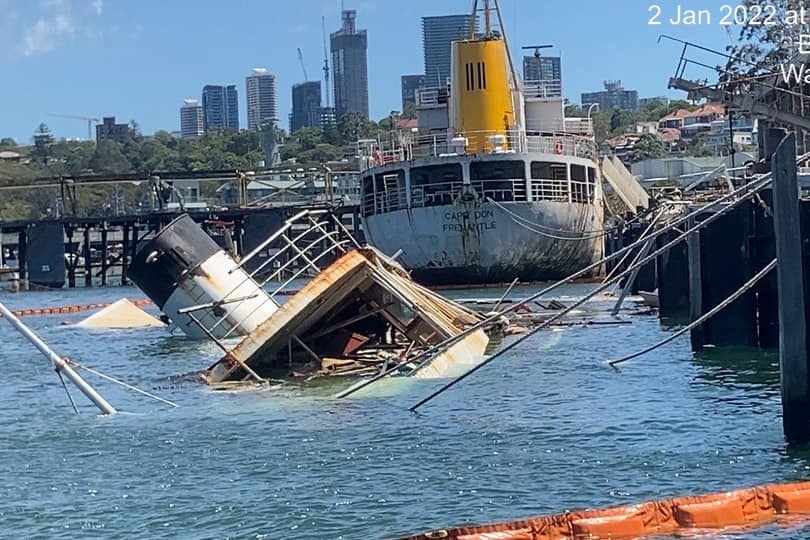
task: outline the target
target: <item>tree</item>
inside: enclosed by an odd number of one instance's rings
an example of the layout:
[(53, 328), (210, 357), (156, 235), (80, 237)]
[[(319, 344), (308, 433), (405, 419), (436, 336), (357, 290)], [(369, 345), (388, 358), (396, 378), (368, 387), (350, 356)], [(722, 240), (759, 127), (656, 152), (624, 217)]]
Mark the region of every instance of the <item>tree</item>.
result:
[(14, 148), (18, 147), (16, 142), (13, 138), (6, 137), (1, 139), (0, 140), (0, 148)]
[(665, 148), (663, 144), (657, 136), (649, 133), (645, 133), (638, 139), (632, 149), (631, 160), (633, 163), (649, 159), (659, 158), (665, 156)]
[(402, 117), (408, 119), (413, 119), (417, 118), (417, 112), (415, 103), (411, 102), (407, 102), (404, 107), (402, 113)]
[[(788, 62), (799, 52), (798, 45), (802, 35), (810, 34), (810, 18), (800, 15), (806, 11), (806, 0), (769, 0), (768, 7), (774, 8), (774, 17), (770, 18), (770, 9), (767, 15), (774, 24), (743, 24), (738, 37), (738, 44), (728, 47), (735, 60), (729, 62), (729, 67), (736, 71), (752, 74), (773, 71), (774, 66)], [(750, 14), (755, 7), (762, 11), (763, 4), (758, 0), (742, 0), (741, 4), (747, 8)]]
[(114, 141), (102, 140), (98, 144), (89, 165), (96, 173), (120, 174), (132, 171), (133, 167), (122, 151), (122, 145)]
[(367, 118), (362, 114), (355, 112), (346, 112), (338, 121), (337, 129), (342, 140), (342, 144), (352, 144), (361, 139), (369, 136), (373, 131), (373, 127)]
[(47, 125), (42, 122), (38, 127), (36, 132), (34, 135), (34, 147), (31, 154), (34, 159), (43, 165), (47, 165), (49, 156), (50, 147), (54, 141), (53, 135)]

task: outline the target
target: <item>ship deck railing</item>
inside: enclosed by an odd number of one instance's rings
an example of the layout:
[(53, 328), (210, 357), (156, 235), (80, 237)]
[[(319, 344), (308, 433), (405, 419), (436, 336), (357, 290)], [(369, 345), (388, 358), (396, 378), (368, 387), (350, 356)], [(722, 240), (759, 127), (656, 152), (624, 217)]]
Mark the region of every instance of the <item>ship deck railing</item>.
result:
[[(461, 182), (441, 182), (422, 184), (410, 188), (410, 201), (408, 190), (402, 187), (384, 189), (375, 193), (366, 194), (363, 199), (363, 210), (366, 216), (413, 208), (449, 205), (466, 197), (484, 201), (509, 202), (527, 202), (526, 179), (508, 179), (506, 180), (480, 180), (465, 184)], [(548, 193), (546, 200), (560, 200), (562, 190), (556, 181), (548, 181), (551, 185), (543, 191)], [(567, 185), (564, 190), (567, 201)], [(545, 181), (534, 180), (538, 183)]]
[(553, 79), (549, 80), (532, 80), (524, 81), (522, 87), (524, 98), (557, 98), (562, 96), (562, 87), (561, 80), (557, 79)]
[(364, 194), (362, 209), (364, 215), (368, 216), (413, 208), (449, 205), (462, 201), (471, 200), (500, 203), (547, 201), (561, 203), (576, 203), (593, 204), (597, 195), (596, 178), (590, 178), (583, 181), (570, 179), (514, 178), (516, 179), (475, 180), (466, 185), (460, 181), (451, 181), (420, 184), (407, 189), (400, 184), (396, 186), (379, 186), (378, 191)]
[(454, 157), (468, 155), (474, 156), (507, 154), (518, 152), (539, 153), (596, 160), (598, 156), (598, 148), (593, 138), (564, 132), (532, 130), (489, 130), (460, 133), (453, 137), (444, 132), (430, 134), (399, 132), (393, 134), (392, 140), (364, 141), (359, 150), (364, 169), (427, 157)]

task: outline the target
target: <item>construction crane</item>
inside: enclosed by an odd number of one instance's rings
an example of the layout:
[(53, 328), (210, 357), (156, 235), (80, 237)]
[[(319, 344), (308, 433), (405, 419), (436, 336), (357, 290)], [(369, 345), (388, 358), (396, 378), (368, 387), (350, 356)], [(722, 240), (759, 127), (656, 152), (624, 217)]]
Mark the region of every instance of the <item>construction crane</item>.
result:
[(82, 120), (87, 122), (88, 136), (88, 140), (92, 140), (92, 126), (93, 122), (97, 123), (100, 122), (100, 119), (92, 117), (85, 116), (64, 114), (56, 113), (49, 113), (49, 116), (56, 117), (78, 120)]
[(331, 105), (330, 71), (328, 57), (326, 33), (325, 21), (325, 17), (322, 15), (322, 24), (323, 46), (324, 63), (323, 68), (325, 85), (324, 92), (326, 96), (326, 103), (325, 101), (326, 108), (330, 108)]
[(302, 69), (304, 77), (304, 82), (308, 81), (309, 80), (306, 69), (301, 49), (300, 46), (297, 50), (299, 63)]
[(540, 58), (541, 56), (540, 49), (552, 48), (554, 46), (552, 45), (534, 45), (530, 46), (525, 46), (521, 48), (524, 50), (529, 50), (534, 49), (534, 57), (536, 58)]

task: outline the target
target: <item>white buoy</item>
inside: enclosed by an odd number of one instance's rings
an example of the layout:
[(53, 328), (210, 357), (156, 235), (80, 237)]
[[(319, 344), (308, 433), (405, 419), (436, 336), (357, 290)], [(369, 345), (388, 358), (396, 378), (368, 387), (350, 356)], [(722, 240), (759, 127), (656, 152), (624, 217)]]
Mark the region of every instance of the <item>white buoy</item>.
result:
[(118, 411), (111, 405), (91, 386), (77, 373), (72, 368), (67, 362), (47, 345), (40, 337), (17, 318), (5, 305), (0, 302), (0, 314), (31, 343), (45, 356), (52, 362), (56, 371), (63, 374), (91, 401), (105, 414), (114, 414)]

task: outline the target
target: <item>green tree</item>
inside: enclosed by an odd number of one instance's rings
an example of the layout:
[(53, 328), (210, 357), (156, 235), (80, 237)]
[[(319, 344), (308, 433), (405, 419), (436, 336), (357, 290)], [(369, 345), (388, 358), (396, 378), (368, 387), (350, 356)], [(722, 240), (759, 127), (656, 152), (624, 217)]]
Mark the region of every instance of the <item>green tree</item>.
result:
[(368, 137), (374, 131), (372, 126), (368, 119), (360, 113), (354, 112), (346, 112), (338, 121), (337, 128), (343, 144), (351, 144), (360, 139)]
[(649, 133), (645, 133), (637, 140), (632, 150), (631, 161), (634, 162), (638, 162), (647, 159), (659, 158), (665, 156), (665, 148), (663, 144), (657, 136)]
[(123, 146), (119, 143), (114, 141), (103, 140), (98, 143), (94, 154), (89, 164), (92, 169), (97, 173), (120, 174), (130, 172), (134, 169), (122, 150)]
[[(790, 61), (799, 51), (797, 45), (802, 35), (810, 34), (810, 18), (805, 16), (789, 20), (789, 17), (803, 13), (807, 6), (806, 0), (769, 0), (767, 5), (774, 8), (774, 17), (770, 20), (775, 24), (763, 24), (759, 25), (747, 24), (741, 27), (737, 43), (728, 48), (735, 60), (729, 62), (729, 67), (741, 72), (746, 72), (750, 74), (773, 71), (774, 66)], [(756, 7), (761, 9), (764, 5), (758, 0), (742, 0), (741, 4), (750, 9)]]
[(15, 148), (17, 147), (17, 143), (16, 142), (13, 138), (6, 137), (1, 139), (0, 140), (0, 148), (9, 149)]
[(402, 118), (413, 119), (417, 118), (417, 112), (415, 103), (411, 102), (407, 102), (404, 107), (402, 113)]
[(47, 165), (50, 151), (50, 146), (54, 143), (54, 138), (50, 130), (46, 124), (40, 123), (34, 136), (34, 147), (31, 152), (31, 156), (42, 165)]

